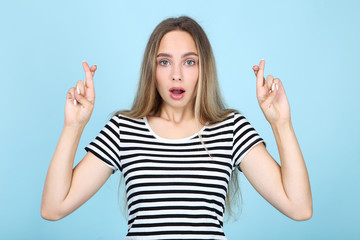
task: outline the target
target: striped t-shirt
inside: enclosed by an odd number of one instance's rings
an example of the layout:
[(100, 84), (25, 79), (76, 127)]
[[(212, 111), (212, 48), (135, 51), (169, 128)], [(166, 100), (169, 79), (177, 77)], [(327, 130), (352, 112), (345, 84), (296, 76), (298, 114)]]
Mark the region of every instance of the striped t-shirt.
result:
[[(263, 140), (241, 113), (232, 113), (223, 121), (214, 125), (204, 126), (198, 134), (182, 139), (165, 139), (158, 136), (152, 130), (147, 121), (146, 117), (141, 119), (134, 119), (120, 115), (116, 115), (109, 121), (96, 138), (86, 148), (114, 170), (119, 170), (123, 173), (127, 197), (128, 217), (128, 233), (125, 239), (226, 239), (222, 228), (225, 208), (225, 202), (230, 178), (233, 171), (252, 147)], [(201, 143), (201, 138), (207, 149)]]

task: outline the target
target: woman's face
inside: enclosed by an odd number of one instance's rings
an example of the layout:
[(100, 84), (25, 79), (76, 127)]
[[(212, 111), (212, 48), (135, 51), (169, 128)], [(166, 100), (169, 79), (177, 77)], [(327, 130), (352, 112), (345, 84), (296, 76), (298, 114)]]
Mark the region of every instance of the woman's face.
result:
[(182, 31), (171, 31), (164, 35), (160, 43), (156, 58), (156, 82), (158, 91), (163, 100), (163, 104), (162, 107), (170, 107), (176, 109), (192, 108), (196, 94), (196, 89), (199, 73), (199, 58), (195, 42), (189, 33)]

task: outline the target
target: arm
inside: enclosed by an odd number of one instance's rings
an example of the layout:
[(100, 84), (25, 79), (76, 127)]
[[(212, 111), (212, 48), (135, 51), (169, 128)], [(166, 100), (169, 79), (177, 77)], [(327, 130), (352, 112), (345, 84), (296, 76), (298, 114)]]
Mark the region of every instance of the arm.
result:
[(90, 198), (106, 181), (111, 174), (112, 170), (104, 164), (97, 160), (93, 154), (87, 153), (80, 163), (73, 169), (74, 159), (80, 138), (84, 128), (90, 118), (93, 108), (95, 99), (95, 95), (93, 81), (93, 75), (96, 69), (96, 65), (90, 68), (84, 61), (83, 66), (86, 74), (85, 85), (81, 80), (77, 84), (77, 89), (71, 88), (67, 95), (65, 107), (65, 118), (64, 127), (50, 164), (44, 186), (41, 207), (41, 215), (44, 219), (51, 220), (57, 220), (62, 218), (74, 211)]
[(271, 204), (287, 216), (295, 220), (306, 220), (311, 218), (312, 214), (312, 201), (310, 185), (306, 167), (291, 121), (289, 105), (285, 93), (285, 91), (279, 79), (275, 79), (271, 76), (267, 76), (267, 81), (263, 78), (263, 74), (265, 62), (262, 60), (259, 66), (254, 66), (254, 70), (257, 77), (257, 95), (260, 106), (273, 131), (279, 152), (281, 168), (277, 163), (270, 155), (262, 144), (258, 145), (251, 150), (242, 161), (241, 168), (244, 174), (257, 191)]

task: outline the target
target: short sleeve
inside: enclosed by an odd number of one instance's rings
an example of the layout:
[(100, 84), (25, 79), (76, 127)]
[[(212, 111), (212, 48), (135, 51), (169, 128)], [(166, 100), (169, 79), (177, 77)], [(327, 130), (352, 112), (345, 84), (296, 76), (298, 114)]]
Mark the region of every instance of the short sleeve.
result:
[[(233, 141), (233, 151), (232, 155), (233, 159), (233, 164), (234, 162), (233, 169), (239, 166), (242, 160), (251, 149), (256, 145), (261, 142), (265, 143), (264, 141), (248, 121), (244, 116), (239, 113), (234, 113), (234, 118)], [(242, 170), (239, 168), (240, 172)]]
[(92, 153), (105, 163), (105, 164), (111, 168), (115, 171), (117, 170), (121, 170), (120, 157), (120, 146), (119, 123), (119, 117), (114, 115), (100, 132), (96, 138), (85, 148), (85, 150)]

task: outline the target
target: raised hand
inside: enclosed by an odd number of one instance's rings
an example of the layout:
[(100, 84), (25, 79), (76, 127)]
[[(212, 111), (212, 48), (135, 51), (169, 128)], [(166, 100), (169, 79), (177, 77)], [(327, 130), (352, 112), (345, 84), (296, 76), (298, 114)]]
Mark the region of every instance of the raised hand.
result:
[(264, 77), (264, 73), (265, 61), (261, 59), (259, 66), (255, 65), (253, 67), (254, 72), (257, 79), (256, 83), (257, 91), (257, 97), (260, 107), (270, 124), (280, 124), (285, 122), (290, 121), (290, 109), (287, 97), (286, 96), (285, 91), (281, 82), (279, 78), (275, 78), (271, 75), (268, 75), (266, 79)]
[(85, 75), (85, 82), (81, 81), (82, 80), (78, 81), (75, 87), (70, 88), (68, 92), (66, 97), (65, 112), (65, 117), (64, 126), (85, 126), (89, 120), (94, 106), (95, 100), (95, 93), (94, 86), (93, 77), (98, 66), (94, 65), (90, 68), (86, 62), (82, 63), (84, 69)]

